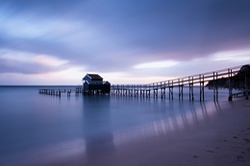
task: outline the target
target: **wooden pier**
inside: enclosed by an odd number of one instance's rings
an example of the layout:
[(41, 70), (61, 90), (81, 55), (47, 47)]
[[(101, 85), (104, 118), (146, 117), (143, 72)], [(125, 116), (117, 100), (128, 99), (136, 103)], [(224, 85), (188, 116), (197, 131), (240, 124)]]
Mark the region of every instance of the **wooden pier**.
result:
[(73, 93), (77, 94), (82, 93), (84, 93), (84, 91), (82, 87), (77, 87), (74, 89), (39, 89), (39, 93), (42, 94), (50, 95), (55, 96), (61, 96), (63, 94), (67, 94), (65, 95), (70, 96), (72, 92)]
[[(213, 96), (214, 100), (218, 100), (218, 88), (227, 88), (229, 91), (228, 100), (231, 101), (233, 97), (237, 97), (241, 96), (247, 99), (249, 95), (248, 88), (248, 77), (247, 77), (250, 73), (242, 73), (242, 66), (237, 66), (238, 67), (229, 68), (221, 70), (189, 76), (175, 79), (157, 82), (152, 83), (148, 84), (132, 85), (111, 85), (111, 94), (114, 95), (133, 96), (150, 97), (151, 94), (153, 97), (157, 97), (166, 98), (166, 93), (168, 90), (168, 98), (173, 100), (174, 96), (174, 92), (173, 94), (174, 88), (178, 90), (178, 96), (179, 100), (183, 100), (183, 95), (184, 93), (183, 88), (188, 87), (188, 100), (194, 100), (194, 86), (199, 86), (199, 100), (204, 102), (205, 94), (204, 89), (206, 85), (204, 84), (210, 84), (208, 87), (213, 90)], [(243, 92), (233, 93), (233, 88), (234, 78), (239, 76), (244, 79), (244, 86)], [(226, 81), (224, 85), (221, 85), (223, 81)], [(248, 64), (243, 66), (250, 66)]]
[[(110, 93), (104, 93), (107, 94), (124, 96), (139, 97), (146, 97), (165, 98), (168, 96), (169, 99), (174, 99), (174, 89), (178, 91), (178, 99), (183, 101), (184, 95), (184, 87), (188, 87), (188, 100), (193, 101), (194, 99), (194, 86), (199, 87), (199, 100), (204, 101), (205, 92), (204, 90), (207, 85), (209, 89), (213, 90), (213, 98), (215, 101), (218, 100), (218, 88), (228, 88), (228, 100), (231, 102), (232, 98), (241, 97), (245, 97), (247, 100), (250, 93), (249, 92), (249, 87), (248, 83), (250, 79), (250, 66), (248, 63), (247, 65), (239, 66), (216, 71), (199, 74), (179, 78), (175, 79), (157, 82), (147, 84), (119, 85), (111, 85), (110, 89)], [(81, 86), (79, 86), (74, 89), (39, 89), (39, 93), (42, 94), (61, 96), (64, 92), (68, 97), (72, 93), (79, 94), (79, 93), (91, 95), (105, 94), (98, 90), (87, 91)], [(242, 92), (233, 93), (233, 89), (237, 87), (235, 85), (242, 85)], [(244, 66), (246, 68), (244, 71)]]

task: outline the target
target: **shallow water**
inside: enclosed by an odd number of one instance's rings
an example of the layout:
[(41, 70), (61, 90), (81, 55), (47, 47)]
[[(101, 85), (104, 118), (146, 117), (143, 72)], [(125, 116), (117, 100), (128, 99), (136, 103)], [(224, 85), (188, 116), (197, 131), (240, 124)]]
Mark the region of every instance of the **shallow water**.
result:
[[(220, 103), (226, 103), (228, 91), (224, 90), (220, 91), (219, 96), (220, 102), (212, 102), (213, 91), (206, 90), (206, 102), (200, 102), (196, 100), (192, 102), (188, 101), (186, 93), (184, 101), (155, 98), (145, 98), (108, 95), (104, 96), (96, 96), (72, 95), (68, 97), (64, 94), (60, 97), (56, 96), (44, 95), (38, 93), (39, 87), (0, 87), (0, 131), (1, 135), (0, 140), (0, 165), (21, 165), (19, 164), (31, 165), (52, 160), (59, 160), (68, 156), (83, 155), (87, 158), (91, 158), (100, 153), (106, 151), (112, 151), (121, 145), (127, 142), (161, 134), (167, 134), (172, 131), (180, 130), (184, 128), (196, 125), (201, 121), (207, 120), (220, 111)], [(198, 94), (196, 93), (195, 98), (198, 99)]]

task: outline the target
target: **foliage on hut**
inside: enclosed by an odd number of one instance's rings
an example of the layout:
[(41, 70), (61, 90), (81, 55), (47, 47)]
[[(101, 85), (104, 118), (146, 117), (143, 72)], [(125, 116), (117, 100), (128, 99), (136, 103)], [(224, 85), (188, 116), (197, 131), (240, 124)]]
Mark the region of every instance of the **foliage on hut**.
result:
[(107, 81), (103, 81), (103, 78), (97, 74), (87, 74), (83, 77), (82, 82), (83, 80), (83, 90), (85, 94), (109, 94), (110, 92), (110, 83)]

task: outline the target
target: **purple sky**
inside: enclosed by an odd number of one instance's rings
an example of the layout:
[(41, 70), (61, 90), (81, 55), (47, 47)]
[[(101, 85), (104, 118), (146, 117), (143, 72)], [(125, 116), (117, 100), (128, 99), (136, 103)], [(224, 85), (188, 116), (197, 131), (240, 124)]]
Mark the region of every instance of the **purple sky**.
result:
[(41, 1), (29, 0), (0, 0), (0, 85), (16, 85), (65, 84), (76, 85), (81, 84), (82, 77), (87, 73), (98, 73), (107, 80), (114, 84), (119, 83), (146, 83), (211, 71), (250, 63), (250, 0), (189, 0), (128, 0), (124, 1), (110, 0), (45, 0)]

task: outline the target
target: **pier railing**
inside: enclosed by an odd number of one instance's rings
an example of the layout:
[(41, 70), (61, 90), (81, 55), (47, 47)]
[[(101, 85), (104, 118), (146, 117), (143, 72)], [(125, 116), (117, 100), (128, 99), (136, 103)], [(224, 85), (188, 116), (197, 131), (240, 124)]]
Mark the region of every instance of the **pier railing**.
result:
[[(249, 86), (248, 82), (250, 79), (250, 63), (245, 65), (209, 72), (173, 79), (145, 84), (129, 84), (111, 85), (109, 90), (105, 93), (110, 93), (114, 95), (131, 96), (150, 97), (150, 95), (157, 97), (166, 98), (167, 94), (169, 99), (174, 99), (174, 90), (178, 92), (178, 96), (179, 100), (183, 100), (184, 92), (184, 87), (188, 88), (188, 100), (194, 100), (194, 86), (199, 88), (199, 97), (200, 101), (204, 101), (205, 92), (204, 90), (207, 85), (209, 89), (213, 90), (213, 96), (214, 100), (218, 100), (218, 88), (227, 88), (229, 93), (228, 94), (228, 100), (232, 100), (233, 97), (244, 97), (248, 100), (249, 92)], [(83, 86), (79, 86), (74, 89), (39, 89), (39, 93), (42, 94), (61, 96), (64, 92), (69, 97), (71, 93), (80, 94), (80, 93), (87, 94), (103, 94), (102, 91), (98, 90), (93, 91), (93, 93), (89, 93), (84, 90)], [(235, 88), (235, 85), (238, 86), (236, 82), (233, 82), (237, 79), (241, 81), (240, 84), (241, 84), (242, 92), (233, 93), (233, 88)]]
[[(214, 100), (218, 100), (218, 89), (220, 86), (219, 82), (222, 78), (227, 81), (223, 88), (229, 88), (229, 101), (234, 96), (232, 93), (233, 86), (232, 88), (231, 78), (238, 74), (242, 66), (237, 66), (235, 67), (209, 72), (193, 75), (174, 79), (157, 82), (146, 84), (140, 84), (118, 85), (111, 85), (111, 94), (121, 95), (138, 96), (138, 95), (143, 96), (150, 96), (151, 92), (153, 92), (154, 97), (158, 97), (159, 93), (161, 98), (166, 97), (166, 89), (168, 89), (168, 94), (170, 99), (173, 99), (173, 88), (178, 86), (178, 93), (179, 99), (183, 99), (183, 87), (186, 86), (189, 88), (189, 100), (194, 100), (194, 93), (193, 86), (199, 86), (200, 98), (201, 101), (204, 100), (204, 88), (207, 83), (212, 82), (212, 85), (208, 85), (214, 92)], [(246, 94), (246, 98), (248, 99), (248, 91), (247, 76), (245, 72), (245, 86), (244, 84), (245, 89), (242, 93)]]

